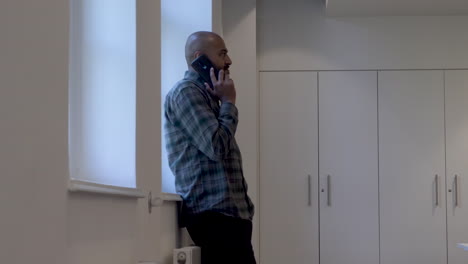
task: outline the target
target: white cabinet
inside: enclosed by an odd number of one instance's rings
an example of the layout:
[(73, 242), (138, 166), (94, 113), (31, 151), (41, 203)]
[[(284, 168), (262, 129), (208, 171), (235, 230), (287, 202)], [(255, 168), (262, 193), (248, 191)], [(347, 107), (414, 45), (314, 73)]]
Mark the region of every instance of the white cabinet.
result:
[(276, 264), (295, 263), (319, 264), (318, 198), (318, 148), (317, 135), (318, 131), (317, 122), (317, 73), (311, 72), (268, 72), (260, 74), (260, 144), (260, 204), (259, 208), (260, 228), (260, 262), (266, 264)]
[(303, 263), (308, 264), (465, 264), (468, 256), (456, 243), (468, 243), (468, 71), (428, 71), (400, 71), (302, 72), (260, 72), (260, 203), (258, 208), (260, 223), (260, 263), (265, 264)]
[(468, 257), (467, 252), (457, 247), (457, 243), (468, 243), (468, 71), (463, 71), (446, 71), (445, 76), (446, 106), (446, 140), (447, 162), (447, 207), (448, 235), (447, 239), (448, 243), (448, 264), (466, 264)]
[(441, 264), (447, 262), (446, 229), (445, 185), (444, 84), (443, 71), (388, 71), (379, 73), (379, 155), (380, 233), (381, 264)]
[(379, 260), (378, 179), (377, 96), (377, 72), (319, 72), (319, 125), (320, 211), (320, 264), (378, 264)]

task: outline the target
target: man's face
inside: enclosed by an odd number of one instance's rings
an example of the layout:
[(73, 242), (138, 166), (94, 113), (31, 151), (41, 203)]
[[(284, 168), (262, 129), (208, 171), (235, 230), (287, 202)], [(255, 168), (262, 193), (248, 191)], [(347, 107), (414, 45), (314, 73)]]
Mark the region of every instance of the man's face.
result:
[(212, 40), (211, 46), (206, 52), (207, 56), (216, 68), (217, 70), (221, 70), (222, 69), (229, 73), (229, 68), (232, 63), (231, 58), (227, 55), (228, 51), (223, 40), (220, 38), (214, 38), (216, 39)]

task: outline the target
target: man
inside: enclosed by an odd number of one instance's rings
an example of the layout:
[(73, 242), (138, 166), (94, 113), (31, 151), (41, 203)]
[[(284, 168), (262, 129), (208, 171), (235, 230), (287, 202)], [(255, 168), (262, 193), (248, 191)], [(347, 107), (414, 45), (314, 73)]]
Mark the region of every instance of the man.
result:
[[(187, 39), (185, 52), (188, 68), (184, 78), (168, 93), (165, 103), (165, 133), (169, 165), (176, 178), (176, 190), (183, 197), (182, 216), (192, 240), (202, 249), (202, 264), (256, 264), (251, 242), (254, 207), (247, 193), (247, 186), (243, 174), (241, 154), (234, 136), (238, 125), (238, 111), (236, 107), (236, 92), (233, 80), (230, 77), (229, 69), (231, 62), (223, 39), (217, 34), (210, 32), (195, 32)], [(192, 61), (205, 54), (219, 73), (216, 77), (213, 68), (210, 72), (213, 88), (191, 67)]]

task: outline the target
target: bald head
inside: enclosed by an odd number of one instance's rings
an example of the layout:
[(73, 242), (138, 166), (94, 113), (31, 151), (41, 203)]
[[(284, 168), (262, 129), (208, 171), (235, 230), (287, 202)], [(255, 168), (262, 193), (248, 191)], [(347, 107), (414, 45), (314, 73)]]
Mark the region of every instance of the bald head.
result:
[(198, 56), (197, 52), (201, 54), (205, 54), (212, 49), (216, 48), (221, 42), (224, 46), (224, 42), (220, 36), (213, 32), (199, 31), (201, 32), (196, 32), (190, 35), (187, 40), (185, 48), (185, 57), (189, 66), (193, 60)]

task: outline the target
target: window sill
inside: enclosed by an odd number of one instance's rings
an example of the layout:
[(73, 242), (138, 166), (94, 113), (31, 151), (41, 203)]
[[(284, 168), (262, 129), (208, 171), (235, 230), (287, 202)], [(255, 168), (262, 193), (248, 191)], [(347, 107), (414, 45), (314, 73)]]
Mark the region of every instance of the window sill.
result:
[(126, 197), (133, 198), (145, 198), (146, 196), (142, 190), (135, 188), (120, 187), (116, 186), (102, 184), (85, 181), (73, 179), (70, 179), (68, 189), (71, 192), (80, 192), (95, 193), (109, 195), (113, 195)]
[(182, 197), (180, 195), (172, 193), (161, 193), (161, 199), (166, 202), (177, 202), (182, 201)]
[(458, 243), (458, 247), (464, 249), (466, 251), (468, 251), (468, 243)]

